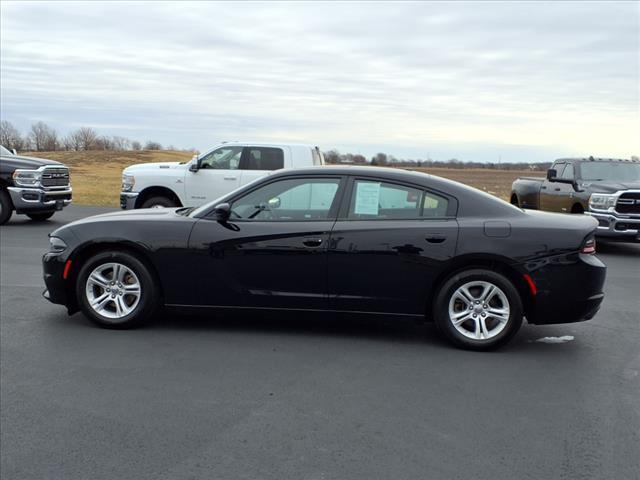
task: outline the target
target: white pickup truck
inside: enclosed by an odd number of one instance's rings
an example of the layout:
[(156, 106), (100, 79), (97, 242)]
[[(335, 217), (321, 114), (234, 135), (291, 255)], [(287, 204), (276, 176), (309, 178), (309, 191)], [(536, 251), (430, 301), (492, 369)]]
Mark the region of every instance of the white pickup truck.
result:
[(172, 162), (137, 164), (123, 169), (120, 203), (122, 209), (174, 207), (183, 206), (198, 206), (215, 199), (233, 190), (273, 171), (284, 168), (294, 168), (324, 165), (324, 157), (318, 148), (309, 145), (229, 142), (218, 145), (199, 155), (194, 156), (190, 162)]

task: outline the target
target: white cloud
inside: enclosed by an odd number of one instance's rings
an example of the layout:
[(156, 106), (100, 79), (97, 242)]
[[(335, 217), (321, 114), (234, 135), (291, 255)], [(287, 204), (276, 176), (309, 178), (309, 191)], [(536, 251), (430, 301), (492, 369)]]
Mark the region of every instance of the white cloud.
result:
[(105, 132), (203, 149), (218, 140), (274, 137), (315, 143), (325, 147), (356, 148), (368, 154), (382, 148), (399, 155), (495, 160), (496, 151), (506, 160), (551, 160), (541, 155), (627, 155), (640, 153), (639, 72), (639, 3), (592, 2), (516, 3), (497, 2), (353, 3), (318, 2), (314, 3), (205, 3), (201, 2), (23, 3), (1, 2), (1, 47), (2, 117), (24, 128), (40, 118), (64, 130), (83, 124), (104, 126)]

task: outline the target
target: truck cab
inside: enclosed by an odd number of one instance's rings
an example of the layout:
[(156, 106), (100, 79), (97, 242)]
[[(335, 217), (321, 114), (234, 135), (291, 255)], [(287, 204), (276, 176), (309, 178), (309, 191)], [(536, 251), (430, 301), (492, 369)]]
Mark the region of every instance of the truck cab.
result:
[(130, 166), (123, 170), (121, 201), (121, 209), (191, 206), (198, 206), (213, 200), (276, 170), (284, 168), (294, 168), (324, 165), (324, 158), (319, 149), (308, 145), (234, 142), (227, 142), (216, 146), (199, 155), (195, 155), (190, 162), (174, 162), (141, 164)]
[(72, 200), (72, 190), (70, 182), (69, 168), (63, 164), (52, 160), (22, 156), (17, 154), (15, 150), (10, 150), (0, 145), (0, 225), (4, 224), (9, 221), (13, 213), (25, 215), (34, 221), (45, 221), (57, 212), (70, 204)]
[(514, 181), (512, 188), (511, 203), (522, 208), (538, 209), (553, 212), (591, 215), (599, 221), (597, 236), (634, 241), (640, 240), (640, 161), (632, 160), (588, 157), (590, 158), (559, 159), (555, 161), (547, 172), (546, 178), (532, 177), (522, 177)]

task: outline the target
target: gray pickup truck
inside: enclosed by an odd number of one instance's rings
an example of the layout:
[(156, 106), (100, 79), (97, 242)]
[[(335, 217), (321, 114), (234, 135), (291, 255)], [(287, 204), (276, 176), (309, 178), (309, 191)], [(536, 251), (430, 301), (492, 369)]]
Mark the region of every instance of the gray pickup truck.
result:
[(512, 183), (511, 203), (522, 208), (545, 210), (555, 212), (591, 215), (600, 222), (595, 235), (629, 241), (640, 241), (640, 162), (636, 160), (590, 158), (580, 158), (558, 159), (547, 172), (546, 178), (534, 177), (521, 177)]
[(70, 204), (72, 200), (72, 192), (69, 175), (69, 169), (64, 164), (51, 160), (20, 156), (0, 145), (0, 226), (8, 221), (14, 211), (19, 214), (25, 214), (34, 221), (43, 221), (51, 217), (55, 212)]

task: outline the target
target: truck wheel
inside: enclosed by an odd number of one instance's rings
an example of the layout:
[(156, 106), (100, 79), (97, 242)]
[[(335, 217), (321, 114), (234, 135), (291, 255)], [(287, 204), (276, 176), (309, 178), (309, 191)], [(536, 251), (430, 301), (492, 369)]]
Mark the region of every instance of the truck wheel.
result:
[(178, 206), (172, 199), (162, 196), (156, 196), (148, 199), (143, 202), (141, 208), (173, 208)]
[(159, 301), (158, 287), (152, 275), (148, 269), (142, 262), (132, 255), (124, 252), (113, 251), (98, 254), (89, 259), (82, 267), (77, 277), (76, 290), (76, 296), (80, 307), (85, 316), (101, 327), (115, 329), (131, 328), (140, 325), (149, 319), (156, 309)]
[(512, 283), (504, 276), (496, 272), (483, 269), (471, 269), (453, 275), (443, 284), (436, 297), (433, 311), (436, 324), (445, 337), (457, 346), (468, 350), (493, 350), (507, 343), (517, 332), (521, 326), (523, 318), (523, 309), (520, 295)]
[(30, 219), (37, 222), (44, 221), (48, 219), (54, 215), (55, 211), (54, 211), (49, 212), (35, 213), (27, 214), (27, 215)]
[(4, 224), (11, 218), (13, 210), (13, 206), (8, 192), (1, 188), (0, 193), (0, 225)]

